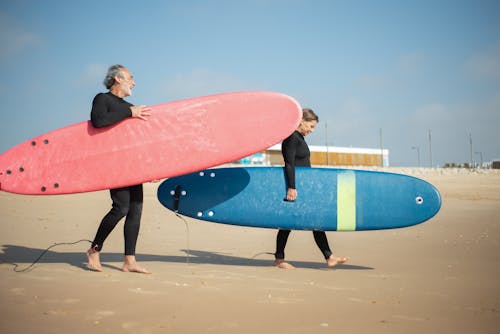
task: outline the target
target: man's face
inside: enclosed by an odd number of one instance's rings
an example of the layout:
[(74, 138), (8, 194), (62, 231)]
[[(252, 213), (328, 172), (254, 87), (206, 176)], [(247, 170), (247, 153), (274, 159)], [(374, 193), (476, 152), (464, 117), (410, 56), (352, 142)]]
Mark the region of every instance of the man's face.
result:
[(133, 79), (133, 75), (127, 69), (123, 68), (119, 71), (121, 72), (121, 77), (119, 74), (115, 79), (119, 84), (120, 91), (121, 91), (124, 96), (124, 97), (129, 96), (132, 94), (132, 90), (135, 86), (135, 83)]

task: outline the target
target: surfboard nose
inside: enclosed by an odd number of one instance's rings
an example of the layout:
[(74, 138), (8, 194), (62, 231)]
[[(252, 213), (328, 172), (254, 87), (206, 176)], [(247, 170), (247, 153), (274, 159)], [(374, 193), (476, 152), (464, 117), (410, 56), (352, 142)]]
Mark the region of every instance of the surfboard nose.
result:
[(437, 188), (435, 187), (431, 184), (426, 182), (429, 188), (426, 196), (428, 200), (426, 201), (422, 196), (422, 203), (423, 205), (424, 201), (429, 203), (428, 204), (427, 210), (428, 218), (426, 219), (430, 219), (433, 217), (439, 212), (442, 205), (442, 201), (441, 196)]
[(419, 179), (415, 179), (414, 200), (413, 208), (414, 219), (412, 223), (408, 224), (409, 226), (421, 223), (429, 220), (435, 216), (439, 211), (441, 207), (442, 203), (441, 196), (437, 188), (431, 184), (426, 181)]

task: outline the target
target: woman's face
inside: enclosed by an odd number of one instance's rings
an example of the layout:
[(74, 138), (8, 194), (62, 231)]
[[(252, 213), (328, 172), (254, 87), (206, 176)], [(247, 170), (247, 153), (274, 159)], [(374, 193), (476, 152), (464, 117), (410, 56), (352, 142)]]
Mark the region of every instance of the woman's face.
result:
[(315, 120), (310, 121), (304, 120), (302, 120), (297, 130), (300, 134), (301, 133), (304, 137), (312, 133), (318, 122)]

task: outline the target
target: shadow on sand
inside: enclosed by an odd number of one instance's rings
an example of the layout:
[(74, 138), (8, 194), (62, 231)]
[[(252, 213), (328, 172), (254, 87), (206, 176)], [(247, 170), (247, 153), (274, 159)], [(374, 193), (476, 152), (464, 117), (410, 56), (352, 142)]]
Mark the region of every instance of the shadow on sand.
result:
[[(0, 263), (15, 265), (16, 271), (23, 271), (29, 267), (35, 262), (38, 264), (49, 263), (64, 263), (69, 264), (75, 267), (87, 270), (86, 265), (86, 257), (84, 252), (59, 252), (51, 250), (12, 245), (3, 245), (2, 248), (3, 253), (0, 254)], [(159, 262), (220, 265), (237, 266), (264, 267), (272, 266), (273, 260), (272, 255), (266, 254), (270, 259), (262, 259), (238, 257), (223, 253), (182, 249), (186, 256), (177, 256), (146, 254), (137, 254), (138, 261), (143, 262)], [(113, 262), (121, 263), (123, 260), (123, 253), (109, 253), (103, 252), (101, 255), (101, 261), (104, 267), (120, 270), (120, 268), (106, 263)], [(318, 269), (328, 269), (323, 262), (289, 261), (295, 266), (299, 268)], [(346, 264), (341, 264), (333, 269), (352, 270), (372, 270), (375, 268)], [(259, 256), (264, 256), (262, 252)]]

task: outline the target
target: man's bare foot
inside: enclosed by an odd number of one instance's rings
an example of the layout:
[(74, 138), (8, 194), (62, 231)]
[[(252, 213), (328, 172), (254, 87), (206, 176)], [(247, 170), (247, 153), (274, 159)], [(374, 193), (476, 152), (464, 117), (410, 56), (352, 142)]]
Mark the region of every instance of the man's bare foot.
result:
[(102, 266), (101, 266), (99, 253), (98, 251), (91, 248), (86, 252), (88, 262), (86, 267), (92, 271), (102, 272)]
[(135, 256), (125, 256), (125, 260), (121, 270), (124, 272), (130, 272), (146, 274), (151, 274), (151, 272), (144, 268), (138, 265), (138, 264), (135, 259)]
[(328, 267), (333, 267), (339, 264), (342, 264), (348, 261), (348, 258), (344, 257), (337, 257), (333, 255), (331, 255), (326, 261)]
[(282, 259), (276, 259), (274, 263), (275, 266), (281, 269), (294, 269), (296, 268), (292, 265), (286, 262)]

